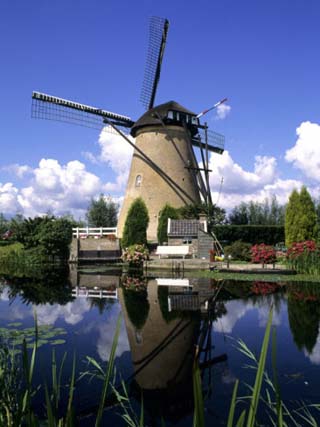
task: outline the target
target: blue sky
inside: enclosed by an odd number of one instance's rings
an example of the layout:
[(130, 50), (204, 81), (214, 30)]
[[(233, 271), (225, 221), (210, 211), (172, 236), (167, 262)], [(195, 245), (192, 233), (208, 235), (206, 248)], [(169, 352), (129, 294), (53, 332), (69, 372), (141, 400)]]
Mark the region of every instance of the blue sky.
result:
[(31, 92), (36, 90), (138, 118), (144, 111), (139, 100), (147, 49), (149, 16), (155, 15), (169, 18), (170, 27), (156, 104), (173, 99), (198, 113), (226, 95), (229, 108), (222, 120), (215, 111), (206, 117), (211, 128), (226, 135), (226, 151), (223, 156), (212, 155), (211, 159), (213, 200), (217, 199), (222, 176), (224, 180), (219, 203), (228, 209), (243, 200), (261, 200), (275, 193), (283, 203), (294, 187), (306, 184), (316, 199), (320, 196), (320, 119), (319, 110), (320, 88), (320, 42), (320, 3), (316, 0), (246, 0), (157, 1), (71, 0), (31, 0), (27, 2), (15, 0), (2, 0), (0, 7), (0, 94), (0, 138), (1, 144), (0, 177), (0, 212), (11, 215), (18, 211), (31, 216), (49, 211), (58, 214), (69, 212), (82, 217), (91, 198), (103, 192), (121, 200), (125, 189), (126, 175), (130, 159), (130, 150), (112, 135), (105, 133), (99, 136), (99, 131), (65, 124), (31, 119)]

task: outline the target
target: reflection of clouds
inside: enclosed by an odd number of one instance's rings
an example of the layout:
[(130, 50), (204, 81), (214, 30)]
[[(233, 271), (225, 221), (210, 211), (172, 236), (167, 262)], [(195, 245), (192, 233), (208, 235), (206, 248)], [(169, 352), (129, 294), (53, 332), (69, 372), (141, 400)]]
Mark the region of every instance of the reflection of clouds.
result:
[(86, 299), (82, 298), (78, 298), (74, 301), (70, 302), (63, 306), (57, 304), (51, 305), (48, 304), (36, 306), (35, 310), (37, 314), (38, 322), (40, 324), (54, 324), (58, 318), (63, 318), (65, 322), (69, 324), (74, 325), (83, 320), (84, 314), (85, 313), (90, 310), (90, 303)]
[[(101, 360), (105, 361), (109, 360), (110, 351), (111, 349), (115, 331), (116, 322), (120, 309), (120, 305), (116, 305), (111, 308), (109, 313), (109, 317), (107, 322), (100, 323), (96, 326), (99, 334), (97, 345), (97, 351), (101, 359)], [(116, 356), (120, 357), (123, 353), (130, 350), (128, 340), (125, 324), (124, 320), (122, 318), (120, 332), (116, 352)]]
[[(267, 324), (270, 312), (270, 307), (268, 306), (263, 306), (265, 307), (260, 307), (258, 311), (259, 325), (261, 327), (265, 328)], [(275, 309), (273, 313), (272, 324), (274, 326), (279, 326), (281, 323), (281, 319), (280, 312), (276, 312)]]
[[(264, 298), (261, 302), (264, 303), (258, 305), (253, 303), (252, 300), (236, 300), (225, 303), (227, 314), (220, 318), (215, 321), (213, 327), (216, 332), (227, 333), (231, 333), (234, 327), (238, 320), (245, 316), (250, 310), (257, 310), (258, 314), (258, 323), (259, 327), (265, 328), (267, 323), (273, 298), (268, 299)], [(272, 325), (277, 326), (281, 324), (281, 319), (280, 310), (273, 313)]]
[(316, 343), (313, 349), (311, 354), (310, 355), (306, 349), (304, 349), (304, 353), (306, 357), (310, 359), (311, 363), (315, 364), (316, 365), (320, 365), (320, 336), (318, 336)]
[(5, 289), (0, 290), (0, 300), (5, 301), (9, 301), (9, 293), (8, 288), (3, 288)]
[(237, 321), (245, 315), (249, 311), (254, 307), (252, 302), (246, 301), (231, 301), (224, 304), (227, 310), (227, 314), (215, 321), (213, 325), (214, 330), (218, 332), (225, 333), (231, 333)]
[[(28, 308), (20, 306), (14, 305), (13, 305), (5, 310), (3, 310), (1, 306), (0, 313), (0, 318), (5, 320), (8, 321), (22, 320), (27, 317), (32, 316), (32, 311)], [(6, 301), (8, 300), (3, 300)]]

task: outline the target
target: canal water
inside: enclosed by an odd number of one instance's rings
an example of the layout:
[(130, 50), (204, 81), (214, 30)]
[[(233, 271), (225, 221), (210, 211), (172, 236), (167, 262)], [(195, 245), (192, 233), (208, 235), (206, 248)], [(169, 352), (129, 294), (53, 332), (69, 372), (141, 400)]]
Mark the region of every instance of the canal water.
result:
[[(2, 342), (10, 342), (18, 354), (24, 337), (31, 352), (35, 315), (39, 328), (39, 345), (34, 383), (43, 385), (35, 396), (34, 403), (40, 415), (44, 409), (43, 383), (50, 384), (53, 350), (59, 363), (67, 352), (62, 379), (64, 386), (70, 379), (73, 355), (77, 358), (77, 379), (75, 401), (80, 426), (94, 426), (94, 414), (100, 394), (102, 381), (94, 375), (94, 366), (87, 361), (91, 357), (105, 368), (109, 358), (117, 320), (121, 315), (121, 324), (115, 362), (116, 372), (114, 388), (124, 395), (120, 380), (125, 384), (133, 414), (139, 414), (142, 395), (146, 425), (159, 427), (163, 419), (166, 426), (191, 426), (193, 413), (192, 367), (196, 350), (199, 357), (207, 425), (225, 425), (235, 380), (240, 379), (239, 395), (248, 395), (245, 383), (253, 385), (255, 371), (247, 366), (253, 363), (239, 348), (239, 340), (243, 340), (248, 348), (258, 357), (271, 307), (273, 307), (273, 326), (276, 334), (277, 374), (283, 401), (294, 410), (302, 404), (320, 403), (320, 339), (319, 332), (320, 310), (320, 283), (282, 283), (219, 281), (189, 277), (173, 277), (163, 274), (150, 277), (136, 277), (116, 271), (102, 272), (89, 269), (80, 271), (56, 270), (39, 271), (35, 274), (0, 275), (0, 334)], [(113, 397), (107, 405), (104, 415), (105, 425), (126, 426), (121, 416), (125, 413)], [(267, 418), (267, 410), (263, 406), (259, 416), (263, 423)], [(272, 378), (271, 354), (266, 367)]]

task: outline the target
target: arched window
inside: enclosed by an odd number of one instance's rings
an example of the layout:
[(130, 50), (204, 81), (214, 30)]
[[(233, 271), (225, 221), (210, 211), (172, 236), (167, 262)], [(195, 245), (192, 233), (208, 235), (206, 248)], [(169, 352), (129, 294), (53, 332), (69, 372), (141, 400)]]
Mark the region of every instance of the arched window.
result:
[(142, 180), (142, 176), (141, 175), (137, 175), (136, 177), (135, 184), (136, 187), (140, 187), (141, 185)]

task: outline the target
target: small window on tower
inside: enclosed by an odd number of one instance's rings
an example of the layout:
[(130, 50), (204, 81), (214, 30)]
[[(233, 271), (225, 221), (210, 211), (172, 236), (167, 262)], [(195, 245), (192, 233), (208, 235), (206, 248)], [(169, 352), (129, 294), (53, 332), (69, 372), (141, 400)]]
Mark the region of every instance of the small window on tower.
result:
[(136, 187), (140, 187), (141, 185), (142, 180), (142, 176), (141, 175), (137, 175), (136, 177), (135, 184)]

